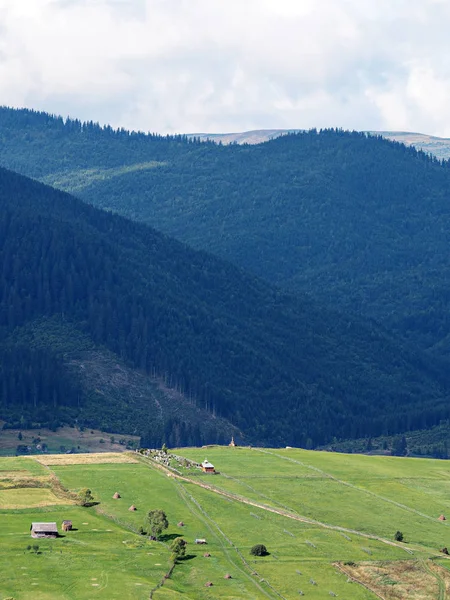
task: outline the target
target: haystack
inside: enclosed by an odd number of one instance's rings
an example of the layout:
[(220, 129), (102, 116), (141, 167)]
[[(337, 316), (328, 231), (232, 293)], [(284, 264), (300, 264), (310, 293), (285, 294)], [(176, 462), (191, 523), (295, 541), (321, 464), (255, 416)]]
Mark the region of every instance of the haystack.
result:
[(205, 587), (212, 587), (213, 585), (213, 583), (209, 581), (205, 583)]
[(135, 511), (137, 510), (135, 506), (133, 505), (131, 505), (128, 510), (131, 511)]
[(440, 521), (445, 521), (446, 519), (447, 518), (443, 515), (440, 515), (439, 518)]
[(179, 527), (184, 527), (184, 523), (185, 522), (181, 521), (176, 525)]
[(207, 553), (204, 553), (204, 557), (211, 557), (211, 554), (209, 552), (205, 552)]
[(120, 499), (121, 497), (119, 493), (117, 492), (115, 492), (113, 496), (113, 499)]
[(225, 574), (224, 579), (230, 579), (233, 577), (229, 574)]

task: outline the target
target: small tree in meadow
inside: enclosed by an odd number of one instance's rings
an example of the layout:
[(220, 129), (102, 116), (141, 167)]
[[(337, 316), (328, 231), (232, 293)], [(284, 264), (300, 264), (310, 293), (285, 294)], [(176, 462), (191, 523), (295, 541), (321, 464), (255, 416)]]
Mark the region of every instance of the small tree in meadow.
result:
[(91, 490), (87, 488), (84, 488), (79, 491), (78, 496), (79, 501), (82, 506), (89, 506), (94, 500)]
[(168, 528), (169, 524), (167, 517), (164, 511), (160, 509), (150, 510), (147, 517), (149, 528), (153, 537), (159, 537), (164, 530)]
[(395, 534), (394, 539), (399, 542), (402, 542), (404, 538), (403, 533), (401, 531), (397, 531)]
[(173, 562), (177, 562), (181, 558), (185, 556), (187, 542), (181, 537), (179, 537), (174, 539), (170, 547), (172, 553), (171, 558)]

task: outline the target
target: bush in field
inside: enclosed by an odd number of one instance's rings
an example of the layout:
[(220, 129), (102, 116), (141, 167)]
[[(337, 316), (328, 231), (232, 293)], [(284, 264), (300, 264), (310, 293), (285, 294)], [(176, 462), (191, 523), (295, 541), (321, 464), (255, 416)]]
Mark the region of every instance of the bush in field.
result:
[(91, 490), (87, 488), (84, 488), (79, 491), (78, 495), (78, 499), (81, 505), (84, 506), (90, 506), (94, 500)]
[(256, 544), (251, 548), (250, 553), (254, 556), (266, 556), (268, 553), (266, 546), (262, 544)]
[(394, 539), (397, 541), (402, 542), (404, 538), (403, 533), (401, 531), (397, 531), (394, 536)]

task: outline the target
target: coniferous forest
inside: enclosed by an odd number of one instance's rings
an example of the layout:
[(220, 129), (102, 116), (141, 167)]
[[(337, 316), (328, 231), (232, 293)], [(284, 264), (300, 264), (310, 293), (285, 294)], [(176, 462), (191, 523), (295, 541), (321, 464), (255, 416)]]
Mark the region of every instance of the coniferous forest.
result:
[[(0, 110), (0, 164), (78, 194), (88, 202), (131, 219), (97, 209), (69, 195), (6, 170), (0, 170), (0, 258), (2, 265), (0, 288), (0, 417), (11, 425), (77, 423), (142, 435), (147, 442), (192, 443), (224, 441), (232, 430), (251, 443), (313, 447), (336, 440), (393, 435), (433, 427), (450, 417), (449, 395), (447, 262), (450, 171), (447, 164), (383, 139), (338, 131), (312, 132), (284, 137), (256, 147), (224, 147), (185, 138), (138, 134), (27, 111)], [(155, 434), (157, 405), (133, 398), (116, 398), (79, 376), (84, 364), (74, 370), (72, 347), (80, 342), (140, 377), (159, 378), (179, 394), (175, 409)], [(150, 224), (199, 248), (207, 249), (239, 266), (191, 248), (151, 228)]]

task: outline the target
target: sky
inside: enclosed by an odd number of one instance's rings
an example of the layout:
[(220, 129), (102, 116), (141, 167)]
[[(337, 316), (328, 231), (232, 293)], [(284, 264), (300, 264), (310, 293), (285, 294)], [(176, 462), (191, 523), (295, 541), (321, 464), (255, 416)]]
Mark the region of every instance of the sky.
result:
[(26, 107), (130, 129), (162, 133), (235, 132), (257, 129), (341, 127), (347, 129), (387, 131), (413, 131), (450, 138), (450, 0), (0, 0), (0, 105)]

